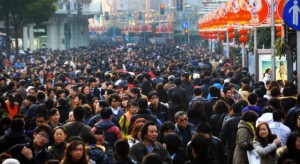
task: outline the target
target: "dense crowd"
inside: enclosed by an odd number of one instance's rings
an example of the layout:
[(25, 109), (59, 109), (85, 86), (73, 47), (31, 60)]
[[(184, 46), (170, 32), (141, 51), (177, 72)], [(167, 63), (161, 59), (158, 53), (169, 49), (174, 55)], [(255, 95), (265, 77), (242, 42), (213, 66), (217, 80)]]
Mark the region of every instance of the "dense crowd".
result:
[(233, 65), (230, 60), (215, 54), (200, 45), (131, 44), (115, 43), (95, 43), (90, 46), (65, 50), (44, 49), (16, 56), (14, 60), (0, 53), (0, 129), (0, 156), (2, 163), (38, 164), (42, 163), (53, 164), (101, 164), (168, 163), (181, 164), (185, 163), (198, 164), (247, 164), (255, 152), (261, 164), (300, 163), (300, 96), (297, 92), (297, 72), (294, 73), (293, 81), (272, 80), (272, 70), (268, 68), (260, 82), (254, 82), (246, 67)]

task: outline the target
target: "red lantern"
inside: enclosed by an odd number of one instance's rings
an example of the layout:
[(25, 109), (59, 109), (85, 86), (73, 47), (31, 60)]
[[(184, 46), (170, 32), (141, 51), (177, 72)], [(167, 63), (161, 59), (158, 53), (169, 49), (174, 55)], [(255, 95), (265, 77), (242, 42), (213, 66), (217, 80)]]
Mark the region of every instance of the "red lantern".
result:
[(276, 31), (281, 31), (281, 26), (276, 26)]
[(276, 35), (277, 37), (281, 37), (281, 32), (277, 32)]
[(224, 35), (220, 35), (219, 39), (223, 41), (224, 39), (225, 41), (225, 36)]
[(232, 27), (230, 27), (226, 30), (230, 33), (234, 32), (234, 28)]
[(219, 33), (220, 35), (224, 35), (225, 33), (225, 31), (220, 31)]
[(235, 34), (233, 33), (231, 33), (229, 34), (228, 35), (229, 38), (234, 38), (235, 36)]
[(243, 35), (239, 38), (239, 41), (243, 43), (243, 42), (247, 42), (247, 37)]
[(242, 28), (239, 32), (240, 35), (246, 35), (248, 31), (247, 30), (243, 28), (243, 30)]

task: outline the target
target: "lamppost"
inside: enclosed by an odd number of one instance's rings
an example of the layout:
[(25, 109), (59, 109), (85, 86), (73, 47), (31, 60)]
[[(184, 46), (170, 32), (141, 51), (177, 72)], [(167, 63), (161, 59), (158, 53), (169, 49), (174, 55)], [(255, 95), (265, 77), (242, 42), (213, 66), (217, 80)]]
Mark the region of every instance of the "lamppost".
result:
[[(190, 27), (189, 18), (189, 11), (190, 10), (186, 10), (192, 7), (192, 5), (186, 4), (185, 6), (185, 10), (187, 15), (187, 19), (188, 23), (187, 21), (188, 26), (187, 27), (189, 30), (187, 34), (188, 40), (187, 38), (188, 41), (188, 45), (190, 41), (190, 34), (189, 36), (190, 31)], [(188, 13), (186, 12), (188, 11)]]

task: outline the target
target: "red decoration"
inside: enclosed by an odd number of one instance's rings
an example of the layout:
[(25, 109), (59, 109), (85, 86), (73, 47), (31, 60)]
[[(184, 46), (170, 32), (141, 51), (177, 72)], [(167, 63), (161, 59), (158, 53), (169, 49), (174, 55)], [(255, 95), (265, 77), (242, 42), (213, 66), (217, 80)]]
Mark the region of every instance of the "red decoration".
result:
[(276, 31), (281, 31), (281, 26), (276, 26)]
[(277, 32), (276, 35), (277, 37), (281, 37), (281, 32)]
[(224, 35), (225, 33), (225, 31), (220, 31), (220, 35)]
[(230, 33), (234, 32), (234, 28), (232, 27), (230, 27), (226, 30)]
[(239, 38), (239, 41), (243, 43), (243, 42), (247, 42), (247, 37), (243, 35)]
[(229, 38), (234, 38), (235, 36), (235, 34), (233, 33), (231, 33), (229, 34), (228, 35)]
[(242, 28), (239, 32), (240, 35), (246, 35), (248, 31), (247, 30), (243, 28), (243, 30)]
[(223, 41), (224, 39), (225, 41), (225, 36), (224, 35), (220, 35), (219, 39)]

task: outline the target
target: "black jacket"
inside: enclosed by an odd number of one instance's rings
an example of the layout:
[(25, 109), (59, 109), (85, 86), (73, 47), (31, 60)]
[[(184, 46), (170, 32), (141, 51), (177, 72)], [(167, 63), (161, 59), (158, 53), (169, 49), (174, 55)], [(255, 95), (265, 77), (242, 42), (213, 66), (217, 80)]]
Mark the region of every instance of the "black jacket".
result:
[[(46, 148), (44, 147), (37, 153), (34, 152), (34, 147), (33, 142), (31, 142), (27, 144), (19, 144), (14, 146), (5, 152), (11, 155), (13, 159), (14, 158), (16, 159), (22, 164), (42, 164), (46, 162), (46, 161), (50, 159), (50, 154)], [(25, 146), (30, 149), (33, 153), (33, 158), (32, 158), (28, 160), (21, 152), (24, 147)]]
[(9, 132), (3, 136), (0, 140), (0, 153), (3, 153), (4, 152), (13, 146), (17, 144), (22, 144), (26, 143), (31, 142), (31, 139), (26, 136), (25, 133), (19, 132), (15, 132), (11, 131)]
[(228, 119), (223, 122), (223, 126), (222, 126), (220, 134), (220, 138), (222, 141), (224, 145), (227, 149), (230, 162), (231, 161), (232, 161), (234, 151), (236, 142), (236, 136), (238, 128), (237, 127), (241, 119), (241, 114), (235, 114), (231, 116)]

